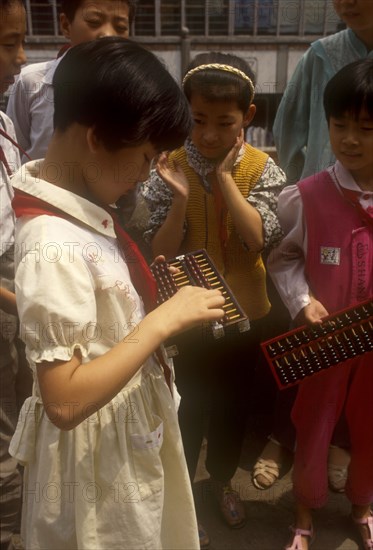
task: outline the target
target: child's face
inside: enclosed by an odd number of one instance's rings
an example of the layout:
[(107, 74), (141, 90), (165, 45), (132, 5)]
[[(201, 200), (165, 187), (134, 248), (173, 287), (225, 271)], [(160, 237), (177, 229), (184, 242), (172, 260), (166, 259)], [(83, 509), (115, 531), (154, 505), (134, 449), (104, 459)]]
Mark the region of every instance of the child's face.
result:
[(371, 31), (373, 34), (373, 0), (333, 0), (334, 8), (338, 16), (344, 21), (346, 25), (359, 35), (361, 32), (365, 33)]
[(9, 5), (9, 9), (0, 9), (0, 93), (4, 93), (10, 85), (14, 83), (14, 76), (19, 74), (21, 67), (26, 61), (26, 56), (24, 50), (24, 42), (26, 31), (26, 16), (24, 7), (19, 2)]
[(191, 139), (201, 155), (210, 160), (217, 160), (225, 157), (228, 152), (233, 146), (242, 129), (248, 126), (255, 113), (255, 106), (251, 105), (247, 114), (244, 114), (239, 108), (236, 101), (217, 101), (211, 102), (205, 99), (200, 94), (193, 92), (190, 102), (194, 124), (191, 134)]
[(342, 164), (352, 175), (357, 184), (369, 183), (373, 182), (373, 120), (369, 115), (366, 110), (362, 110), (358, 119), (346, 112), (341, 118), (330, 117), (329, 126), (330, 140), (333, 151), (336, 157)]
[(60, 19), (61, 29), (64, 36), (70, 41), (73, 46), (78, 44), (107, 36), (119, 36), (127, 38), (129, 35), (129, 8), (127, 2), (120, 0), (83, 0), (76, 12), (73, 20), (69, 21), (65, 14), (61, 14)]
[(88, 129), (88, 142), (90, 146), (90, 155), (88, 159), (87, 171), (85, 169), (86, 179), (86, 185), (90, 195), (93, 195), (95, 199), (104, 204), (113, 204), (121, 197), (135, 188), (138, 183), (144, 181), (148, 178), (152, 161), (158, 153), (150, 141), (137, 146), (122, 148), (116, 151), (108, 151), (102, 143), (95, 136), (94, 129)]

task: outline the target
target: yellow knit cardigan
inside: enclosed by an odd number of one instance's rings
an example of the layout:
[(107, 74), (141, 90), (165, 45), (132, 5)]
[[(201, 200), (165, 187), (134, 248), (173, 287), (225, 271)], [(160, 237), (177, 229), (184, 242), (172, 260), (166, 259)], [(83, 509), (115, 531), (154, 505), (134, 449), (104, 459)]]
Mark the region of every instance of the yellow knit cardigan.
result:
[[(266, 292), (265, 269), (260, 253), (247, 251), (237, 233), (229, 212), (226, 219), (227, 238), (225, 250), (223, 250), (219, 235), (219, 230), (213, 194), (205, 192), (199, 176), (188, 164), (185, 150), (183, 147), (171, 153), (169, 159), (172, 165), (174, 161), (181, 166), (189, 182), (190, 191), (186, 214), (187, 230), (182, 246), (181, 253), (189, 252), (205, 248), (232, 290), (239, 303), (251, 320), (258, 319), (269, 313), (270, 305)], [(247, 198), (261, 176), (268, 158), (266, 154), (245, 143), (245, 149), (243, 157), (233, 171), (233, 178), (243, 196)]]

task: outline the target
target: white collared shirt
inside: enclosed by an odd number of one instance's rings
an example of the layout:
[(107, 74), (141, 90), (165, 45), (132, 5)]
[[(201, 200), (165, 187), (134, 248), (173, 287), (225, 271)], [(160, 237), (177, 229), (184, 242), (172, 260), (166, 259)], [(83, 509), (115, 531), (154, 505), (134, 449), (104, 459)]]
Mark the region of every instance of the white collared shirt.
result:
[[(18, 143), (31, 159), (40, 159), (44, 157), (53, 132), (54, 96), (52, 83), (55, 70), (62, 57), (45, 62), (32, 64), (23, 68), (15, 83), (9, 90), (9, 99), (7, 107), (7, 114), (13, 120)], [(22, 163), (27, 162), (27, 157), (23, 154)]]
[[(12, 245), (14, 241), (14, 214), (11, 205), (14, 193), (12, 187), (6, 168), (2, 162), (0, 162), (0, 234), (1, 250), (0, 255), (4, 254)], [(20, 157), (18, 149), (7, 139), (0, 135), (0, 144), (3, 150), (9, 166), (13, 173), (20, 167)], [(12, 122), (4, 113), (0, 112), (0, 126), (12, 139), (16, 139)]]
[[(0, 285), (13, 292), (14, 290), (14, 252), (13, 250), (15, 221), (14, 214), (11, 203), (14, 195), (13, 188), (6, 168), (4, 164), (0, 161)], [(17, 329), (16, 318), (0, 309), (0, 341), (5, 340), (9, 342), (14, 339)], [(18, 150), (9, 140), (0, 135), (0, 144), (2, 148), (9, 167), (12, 172), (16, 171), (20, 165), (20, 158)], [(0, 111), (0, 126), (12, 139), (16, 139), (12, 122), (5, 114)], [(6, 351), (2, 348), (0, 359), (0, 363), (7, 364), (10, 360)]]
[(17, 302), (19, 311), (21, 336), (26, 342), (26, 352), (31, 364), (47, 361), (71, 359), (75, 348), (79, 348), (85, 362), (101, 356), (134, 329), (144, 316), (143, 304), (132, 283), (127, 265), (120, 250), (114, 229), (113, 220), (106, 210), (71, 192), (40, 179), (38, 175), (41, 161), (34, 161), (22, 166), (13, 179), (13, 186), (45, 201), (66, 213), (70, 219), (46, 215), (32, 217), (24, 216), (18, 219), (16, 225), (15, 254), (16, 274), (15, 278)]

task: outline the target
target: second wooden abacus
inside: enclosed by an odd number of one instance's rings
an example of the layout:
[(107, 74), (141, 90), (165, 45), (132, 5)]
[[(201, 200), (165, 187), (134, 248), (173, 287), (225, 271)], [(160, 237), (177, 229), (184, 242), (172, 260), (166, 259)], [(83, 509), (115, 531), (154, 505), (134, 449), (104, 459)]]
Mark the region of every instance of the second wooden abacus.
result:
[(339, 364), (349, 359), (373, 351), (373, 300), (369, 299), (352, 307), (340, 311), (325, 318), (320, 325), (305, 326), (295, 329), (261, 344), (262, 349), (278, 385), (282, 389), (298, 384), (306, 377), (311, 376), (323, 370)]

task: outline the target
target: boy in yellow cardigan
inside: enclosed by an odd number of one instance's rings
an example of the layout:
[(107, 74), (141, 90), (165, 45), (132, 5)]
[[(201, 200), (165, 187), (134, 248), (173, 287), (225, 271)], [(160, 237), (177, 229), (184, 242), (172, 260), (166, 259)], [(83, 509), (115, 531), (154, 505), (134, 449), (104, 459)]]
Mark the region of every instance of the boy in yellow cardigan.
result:
[[(278, 195), (285, 183), (285, 175), (266, 154), (244, 142), (244, 132), (255, 115), (254, 94), (254, 75), (244, 59), (231, 55), (211, 52), (196, 56), (184, 77), (183, 88), (191, 107), (194, 125), (190, 136), (182, 148), (160, 157), (157, 168), (140, 190), (150, 210), (149, 226), (144, 238), (151, 242), (153, 255), (162, 254), (169, 258), (181, 253), (205, 248), (223, 275), (250, 320), (251, 328), (249, 332), (233, 334), (229, 338), (216, 341), (208, 335), (189, 335), (178, 343), (179, 353), (175, 361), (178, 387), (182, 397), (179, 417), (190, 477), (194, 478), (203, 435), (206, 406), (211, 395), (211, 408), (208, 421), (208, 445), (206, 466), (213, 482), (212, 486), (225, 521), (234, 529), (245, 524), (245, 510), (237, 492), (232, 489), (231, 480), (238, 465), (245, 429), (250, 384), (255, 366), (262, 323), (270, 308), (265, 282), (266, 274), (260, 251), (274, 244), (281, 236), (275, 212)], [(208, 535), (200, 528), (201, 546), (208, 547)]]

